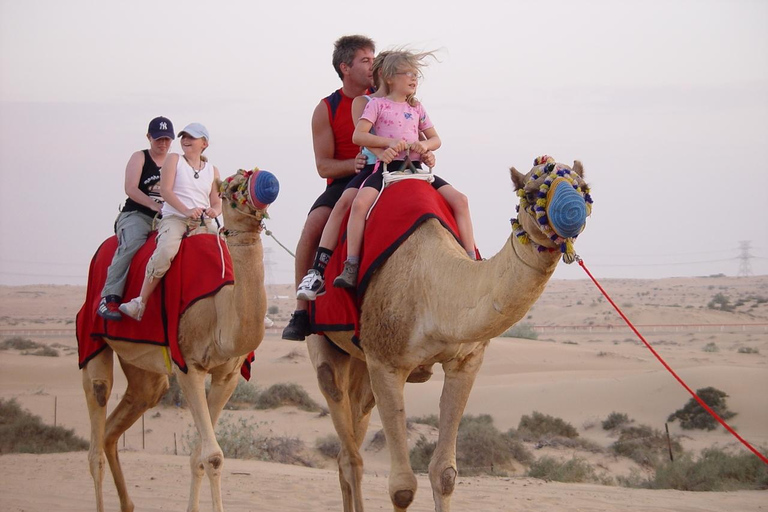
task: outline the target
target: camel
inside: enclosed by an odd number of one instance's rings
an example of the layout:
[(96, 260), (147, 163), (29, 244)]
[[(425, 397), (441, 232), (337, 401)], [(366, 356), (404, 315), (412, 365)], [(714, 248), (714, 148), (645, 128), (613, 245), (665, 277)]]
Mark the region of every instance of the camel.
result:
[(440, 363), (446, 375), (439, 405), (439, 439), (428, 469), (436, 512), (448, 512), (457, 477), (456, 446), (459, 423), (489, 342), (522, 318), (542, 293), (562, 254), (565, 261), (574, 260), (573, 238), (564, 239), (554, 232), (540, 206), (558, 169), (568, 169), (571, 192), (576, 192), (576, 214), (567, 236), (574, 237), (582, 230), (591, 204), (580, 161), (571, 168), (543, 157), (526, 176), (511, 168), (511, 177), (520, 200), (519, 219), (513, 223), (513, 233), (498, 254), (485, 261), (471, 261), (455, 238), (434, 219), (424, 222), (377, 271), (366, 290), (362, 304), (359, 348), (352, 343), (352, 332), (325, 332), (336, 347), (323, 336), (313, 335), (307, 341), (320, 389), (326, 400), (341, 443), (338, 464), (344, 512), (364, 512), (361, 485), (363, 462), (360, 452), (373, 406), (377, 404), (390, 454), (389, 496), (396, 512), (405, 512), (413, 500), (418, 484), (409, 462), (403, 393), (405, 383), (427, 379), (433, 364)]
[[(224, 406), (236, 387), (241, 366), (247, 354), (256, 349), (264, 338), (267, 301), (264, 280), (263, 250), (261, 238), (262, 220), (266, 215), (266, 205), (245, 200), (243, 192), (249, 185), (248, 178), (251, 172), (240, 171), (220, 184), (225, 232), (234, 270), (235, 284), (224, 286), (216, 294), (197, 301), (181, 317), (179, 323), (179, 344), (188, 368), (187, 374), (176, 369), (176, 376), (189, 406), (200, 440), (190, 457), (192, 475), (188, 508), (188, 512), (199, 511), (199, 494), (204, 472), (209, 477), (214, 511), (222, 512), (221, 479), (224, 456), (215, 436), (214, 427)], [(134, 511), (119, 460), (117, 445), (120, 436), (147, 410), (155, 406), (169, 387), (169, 371), (160, 346), (105, 339), (108, 346), (86, 364), (81, 373), (91, 422), (91, 434), (88, 460), (95, 487), (97, 511), (104, 512), (102, 492), (105, 458), (109, 464), (118, 493), (122, 512)], [(106, 418), (106, 408), (113, 384), (113, 351), (116, 355), (127, 379), (127, 389), (113, 412)], [(205, 378), (211, 374), (210, 391), (206, 399)]]

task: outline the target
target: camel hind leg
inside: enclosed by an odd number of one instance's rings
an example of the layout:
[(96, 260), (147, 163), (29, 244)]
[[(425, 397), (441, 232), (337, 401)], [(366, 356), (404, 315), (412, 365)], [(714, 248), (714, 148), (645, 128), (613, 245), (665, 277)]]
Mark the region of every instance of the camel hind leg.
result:
[(86, 364), (82, 371), (83, 387), (88, 408), (91, 428), (90, 444), (88, 456), (89, 467), (94, 483), (97, 512), (104, 512), (103, 493), (103, 484), (105, 463), (104, 444), (104, 439), (106, 420), (106, 408), (111, 392), (113, 384), (113, 352), (111, 348), (107, 347)]
[[(235, 368), (230, 371), (212, 371), (211, 387), (207, 397), (208, 403), (208, 410), (212, 425), (216, 425), (224, 407), (231, 397), (237, 385), (243, 358), (239, 358), (233, 365), (227, 365), (227, 368)], [(201, 457), (201, 443), (199, 441), (190, 454), (191, 481), (187, 512), (199, 512), (199, 498), (202, 481), (205, 471), (205, 464)], [(212, 484), (211, 489), (212, 494), (216, 492)], [(219, 496), (221, 492), (219, 484)], [(214, 494), (214, 503), (216, 498)]]
[(130, 512), (134, 510), (134, 506), (128, 494), (127, 487), (118, 454), (118, 443), (120, 436), (132, 426), (145, 412), (157, 404), (168, 389), (169, 385), (167, 376), (138, 368), (120, 359), (121, 366), (128, 383), (125, 393), (116, 407), (107, 419), (104, 443), (105, 454), (111, 470), (119, 498), (122, 512)]
[(338, 350), (323, 337), (315, 336), (308, 337), (307, 344), (309, 353), (317, 374), (318, 384), (327, 402), (333, 423), (341, 444), (338, 460), (340, 485), (344, 512), (364, 512), (362, 490), (363, 462), (360, 450), (367, 431), (370, 413), (374, 403), (365, 362), (356, 359)]
[(445, 377), (442, 394), (440, 400), (439, 435), (438, 442), (429, 465), (429, 474), (435, 505), (435, 512), (450, 512), (450, 501), (455, 485), (455, 481), (458, 474), (456, 462), (456, 446), (459, 425), (467, 402), (477, 374), (482, 364), (484, 353), (484, 346), (460, 360), (453, 360), (443, 364)]

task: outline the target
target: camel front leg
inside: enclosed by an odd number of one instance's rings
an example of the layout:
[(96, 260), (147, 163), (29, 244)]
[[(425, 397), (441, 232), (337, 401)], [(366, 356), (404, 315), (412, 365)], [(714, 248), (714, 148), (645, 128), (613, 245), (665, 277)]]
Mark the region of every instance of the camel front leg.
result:
[(307, 344), (311, 360), (315, 368), (319, 387), (326, 400), (334, 426), (340, 441), (341, 447), (338, 457), (339, 477), (344, 512), (364, 512), (362, 492), (363, 460), (359, 450), (365, 436), (372, 405), (372, 397), (364, 362), (356, 360), (332, 346), (324, 337), (313, 335), (308, 338)]
[[(220, 481), (224, 458), (223, 453), (216, 439), (214, 429), (208, 408), (205, 392), (205, 379), (207, 372), (190, 366), (187, 373), (177, 372), (177, 378), (181, 389), (189, 406), (199, 436), (200, 448), (198, 459), (209, 479), (213, 501), (213, 512), (223, 512)], [(192, 506), (191, 498), (188, 506)], [(189, 511), (195, 511), (192, 507)]]
[(410, 465), (407, 438), (406, 416), (404, 404), (404, 386), (411, 369), (390, 368), (368, 356), (368, 364), (371, 386), (378, 408), (390, 453), (390, 460), (389, 493), (395, 512), (405, 512), (414, 499), (417, 486), (417, 481)]
[(97, 512), (104, 512), (103, 491), (104, 470), (106, 461), (104, 451), (104, 438), (106, 419), (106, 408), (111, 392), (113, 384), (113, 352), (111, 348), (107, 347), (89, 361), (82, 371), (82, 382), (88, 408), (91, 428), (90, 445), (88, 456), (89, 467), (94, 483)]
[[(233, 371), (216, 372), (212, 373), (211, 387), (208, 396), (208, 410), (214, 430), (224, 407), (231, 397), (237, 385), (243, 358), (239, 358), (234, 364), (226, 364), (227, 368), (235, 367)], [(199, 496), (202, 482), (202, 478), (205, 473), (205, 467), (200, 456), (201, 445), (199, 442), (190, 455), (191, 482), (187, 512), (199, 512)], [(212, 493), (214, 492), (212, 485)]]
[(483, 360), (486, 343), (464, 358), (443, 364), (445, 375), (443, 390), (440, 401), (439, 434), (438, 442), (429, 466), (429, 474), (435, 505), (435, 512), (450, 512), (450, 502), (458, 472), (456, 464), (456, 446), (459, 425), (474, 382)]

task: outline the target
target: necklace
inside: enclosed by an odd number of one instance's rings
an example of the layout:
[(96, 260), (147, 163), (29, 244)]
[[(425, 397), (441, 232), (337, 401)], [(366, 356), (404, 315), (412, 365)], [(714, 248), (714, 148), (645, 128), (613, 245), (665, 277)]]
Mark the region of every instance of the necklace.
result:
[(188, 158), (184, 155), (185, 160), (193, 171), (195, 179), (199, 179), (199, 174), (203, 169), (205, 165), (202, 161), (202, 159), (199, 165), (200, 165), (200, 169), (196, 169), (191, 163)]

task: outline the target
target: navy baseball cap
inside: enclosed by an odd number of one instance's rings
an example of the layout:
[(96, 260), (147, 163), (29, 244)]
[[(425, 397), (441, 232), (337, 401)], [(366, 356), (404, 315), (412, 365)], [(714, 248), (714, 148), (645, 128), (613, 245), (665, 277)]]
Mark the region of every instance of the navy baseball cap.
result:
[(167, 137), (171, 139), (175, 139), (174, 130), (172, 123), (168, 118), (161, 116), (151, 120), (148, 127), (148, 133), (152, 139)]

